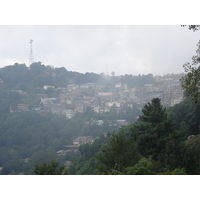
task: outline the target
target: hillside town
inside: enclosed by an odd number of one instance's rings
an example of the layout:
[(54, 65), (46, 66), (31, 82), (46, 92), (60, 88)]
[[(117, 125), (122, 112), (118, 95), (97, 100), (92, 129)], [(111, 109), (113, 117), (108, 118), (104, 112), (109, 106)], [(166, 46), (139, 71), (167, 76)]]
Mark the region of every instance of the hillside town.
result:
[[(145, 103), (150, 102), (152, 98), (160, 98), (163, 106), (168, 107), (174, 106), (175, 104), (180, 103), (183, 99), (183, 92), (180, 83), (180, 78), (185, 74), (169, 74), (162, 76), (154, 76), (155, 84), (146, 84), (141, 87), (130, 87), (126, 84), (118, 83), (113, 86), (101, 85), (97, 85), (93, 83), (87, 83), (82, 85), (74, 84), (70, 84), (65, 87), (56, 88), (52, 85), (46, 85), (43, 87), (43, 91), (46, 90), (57, 91), (58, 95), (57, 97), (51, 97), (47, 94), (39, 94), (35, 95), (35, 100), (39, 101), (40, 104), (31, 109), (39, 113), (50, 112), (54, 114), (63, 115), (68, 119), (72, 118), (78, 113), (84, 113), (88, 108), (99, 114), (109, 112), (113, 108), (117, 110), (125, 104), (132, 108), (133, 104), (137, 104), (138, 108), (141, 110)], [(30, 110), (30, 109), (28, 104), (23, 104), (18, 104), (17, 112)], [(28, 95), (20, 90), (16, 90), (12, 92), (16, 92), (22, 95)], [(15, 111), (11, 108), (10, 113)], [(103, 123), (99, 121), (98, 123)]]

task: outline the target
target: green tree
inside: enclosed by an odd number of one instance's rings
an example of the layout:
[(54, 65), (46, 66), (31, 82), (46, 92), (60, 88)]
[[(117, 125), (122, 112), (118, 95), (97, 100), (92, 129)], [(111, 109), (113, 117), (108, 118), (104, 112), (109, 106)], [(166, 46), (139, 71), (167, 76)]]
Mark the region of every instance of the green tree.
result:
[(117, 134), (112, 135), (108, 142), (101, 147), (99, 153), (94, 157), (97, 159), (96, 166), (98, 173), (103, 174), (109, 174), (116, 170), (120, 172), (124, 172), (126, 167), (135, 165), (138, 161), (140, 159), (140, 155), (138, 151), (137, 145), (131, 137), (125, 133), (125, 129), (121, 129)]
[(185, 146), (182, 150), (182, 152), (184, 155), (183, 162), (186, 169), (187, 174), (192, 175), (196, 175), (200, 174), (200, 143), (199, 141), (200, 135), (197, 135), (194, 139), (185, 141)]
[(167, 141), (165, 149), (165, 151), (160, 154), (158, 160), (155, 164), (156, 171), (158, 172), (162, 172), (166, 168), (171, 171), (172, 171), (177, 168), (180, 168), (185, 167), (185, 158), (186, 154), (182, 152), (185, 152), (185, 147), (184, 143), (179, 140), (169, 140), (171, 141)]
[(152, 103), (148, 102), (147, 105), (146, 103), (143, 109), (142, 110), (143, 115), (139, 116), (139, 120), (143, 121), (144, 122), (151, 123), (153, 125), (163, 121), (166, 119), (167, 115), (165, 112), (166, 110), (167, 109), (162, 107), (164, 106), (162, 106), (159, 98), (153, 98), (151, 102)]
[(84, 165), (78, 170), (76, 174), (79, 175), (94, 175), (96, 174), (96, 170), (94, 166), (95, 165), (95, 161), (94, 158), (91, 159), (87, 161), (81, 163)]
[(177, 169), (178, 168), (174, 169), (171, 173), (171, 175), (187, 175), (186, 170), (185, 168)]
[(95, 156), (99, 150), (102, 145), (106, 143), (109, 137), (106, 137), (102, 134), (97, 140), (96, 138), (92, 144), (87, 144), (89, 143), (84, 144), (79, 147), (80, 155), (81, 153), (80, 157), (73, 158), (72, 161), (73, 164), (69, 166), (69, 170), (70, 174), (91, 174), (96, 174), (95, 163)]
[(176, 129), (181, 129), (186, 131), (185, 138), (183, 139), (186, 139), (186, 137), (193, 134), (194, 135), (198, 134), (200, 129), (200, 102), (199, 102), (195, 104), (192, 102), (191, 98), (188, 98), (186, 99), (180, 103), (175, 105), (169, 109), (168, 108), (168, 112), (169, 116), (173, 118), (176, 123)]
[(139, 150), (142, 155), (142, 156), (146, 157), (153, 156), (153, 160), (154, 158), (155, 160), (159, 153), (161, 153), (165, 148), (166, 141), (169, 139), (171, 133), (173, 132), (174, 128), (174, 124), (172, 120), (167, 117), (166, 110), (160, 103), (160, 99), (156, 98), (155, 98), (149, 103), (145, 104), (144, 108), (142, 109), (143, 115), (139, 116), (139, 120), (135, 123), (134, 124), (132, 128), (132, 137), (133, 137), (136, 142), (137, 140)]
[(138, 162), (138, 163), (133, 166), (129, 167), (126, 168), (126, 174), (129, 175), (153, 175), (156, 173), (153, 170), (153, 163), (152, 163), (150, 158), (147, 159), (147, 158), (142, 157)]
[(84, 160), (86, 160), (92, 157), (93, 155), (92, 149), (90, 145), (90, 144), (87, 143), (82, 145), (79, 147), (79, 150)]
[(181, 85), (184, 91), (184, 95), (187, 97), (192, 97), (193, 102), (197, 103), (199, 100), (200, 94), (199, 90), (200, 86), (200, 49), (200, 40), (197, 45), (198, 48), (196, 52), (197, 53), (195, 57), (194, 55), (192, 58), (192, 64), (188, 63), (184, 64), (184, 69), (187, 74), (183, 77), (181, 79)]
[(34, 165), (40, 165), (45, 163), (49, 163), (52, 160), (58, 161), (58, 157), (55, 151), (51, 149), (46, 149), (44, 150), (40, 150), (33, 153), (31, 157), (31, 163)]
[(59, 164), (57, 162), (53, 161), (50, 162), (52, 163), (47, 164), (45, 163), (39, 166), (40, 165), (35, 165), (34, 173), (37, 175), (68, 175), (68, 171), (63, 167), (59, 167)]
[[(200, 29), (200, 25), (188, 25), (189, 30), (191, 30), (196, 31)], [(182, 25), (183, 27), (187, 25)]]
[(172, 171), (168, 171), (170, 170), (166, 169), (162, 172), (155, 174), (158, 175), (187, 175), (186, 170), (185, 168), (177, 168)]
[[(186, 75), (185, 76), (181, 78), (181, 85), (184, 91), (184, 95), (187, 97), (189, 97), (191, 96), (194, 103), (196, 103), (199, 101), (200, 93), (199, 89), (200, 87), (200, 49), (200, 40), (197, 45), (196, 55), (192, 57), (192, 62), (191, 64), (187, 62), (183, 66), (186, 73)], [(195, 31), (199, 30), (200, 29), (200, 25), (189, 25), (189, 29)]]

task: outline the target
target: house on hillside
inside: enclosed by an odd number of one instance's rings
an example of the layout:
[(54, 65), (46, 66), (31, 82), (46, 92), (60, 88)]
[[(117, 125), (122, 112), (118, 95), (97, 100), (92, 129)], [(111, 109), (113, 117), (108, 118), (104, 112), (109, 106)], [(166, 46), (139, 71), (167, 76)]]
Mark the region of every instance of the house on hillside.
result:
[(55, 87), (50, 85), (46, 85), (42, 87), (44, 88), (42, 89), (46, 90), (50, 88), (53, 89), (55, 89)]
[(54, 104), (54, 103), (56, 100), (56, 98), (43, 98), (42, 97), (41, 102), (44, 106), (48, 106), (49, 105)]
[(29, 111), (28, 106), (28, 104), (18, 104), (18, 111)]
[(109, 107), (111, 107), (115, 105), (117, 108), (120, 108), (120, 103), (115, 101), (116, 102), (108, 102), (105, 104)]
[(92, 144), (94, 140), (95, 139), (91, 136), (85, 136), (83, 137), (79, 137), (73, 140), (73, 145), (75, 146), (79, 146), (86, 143)]
[(56, 152), (58, 156), (59, 155), (65, 155), (67, 153), (63, 150), (60, 150)]
[(75, 84), (71, 84), (67, 85), (67, 90), (70, 91), (75, 90), (79, 88), (79, 85)]
[(75, 116), (77, 112), (74, 111), (70, 109), (66, 109), (65, 112), (67, 118), (70, 119)]
[(66, 161), (64, 164), (65, 168), (69, 168), (69, 166), (73, 163), (70, 161)]

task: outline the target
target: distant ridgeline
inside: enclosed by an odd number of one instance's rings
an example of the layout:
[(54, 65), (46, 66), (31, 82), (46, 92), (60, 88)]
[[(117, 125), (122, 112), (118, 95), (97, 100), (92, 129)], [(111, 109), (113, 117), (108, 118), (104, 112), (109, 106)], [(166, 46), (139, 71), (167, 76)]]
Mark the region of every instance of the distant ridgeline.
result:
[(135, 76), (130, 75), (120, 76), (112, 76), (106, 75), (102, 73), (100, 74), (90, 73), (86, 72), (85, 74), (76, 72), (69, 71), (63, 67), (59, 68), (55, 68), (49, 65), (45, 66), (40, 62), (31, 64), (29, 68), (24, 64), (20, 64), (16, 63), (13, 65), (7, 66), (0, 69), (0, 84), (4, 83), (4, 87), (7, 89), (21, 90), (26, 92), (33, 89), (47, 85), (52, 85), (56, 87), (65, 87), (69, 84), (79, 84), (79, 85), (87, 83), (94, 83), (100, 85), (114, 85), (118, 83), (126, 84), (129, 86), (133, 87), (137, 86), (141, 86), (145, 84), (150, 84), (155, 82), (152, 74)]

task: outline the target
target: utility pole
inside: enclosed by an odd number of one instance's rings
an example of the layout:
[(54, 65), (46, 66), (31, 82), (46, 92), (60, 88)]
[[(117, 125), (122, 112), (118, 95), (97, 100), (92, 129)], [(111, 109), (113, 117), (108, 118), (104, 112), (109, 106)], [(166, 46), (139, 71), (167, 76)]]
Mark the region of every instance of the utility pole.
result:
[(33, 40), (31, 38), (30, 41), (30, 52), (29, 63), (29, 67), (33, 62), (33, 55), (32, 44)]

